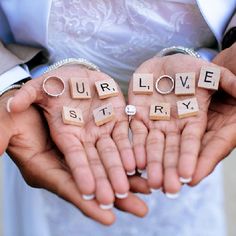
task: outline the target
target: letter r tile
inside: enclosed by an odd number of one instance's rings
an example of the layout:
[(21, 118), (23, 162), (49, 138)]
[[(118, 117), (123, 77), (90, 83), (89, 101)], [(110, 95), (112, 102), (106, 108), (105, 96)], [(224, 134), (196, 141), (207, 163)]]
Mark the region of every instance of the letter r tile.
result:
[(199, 108), (197, 100), (194, 96), (193, 98), (185, 99), (186, 100), (177, 101), (177, 106), (178, 116), (179, 118), (183, 118), (192, 116), (196, 116), (198, 114), (199, 110)]
[(170, 112), (171, 108), (170, 107), (170, 103), (155, 103), (157, 104), (152, 104), (150, 108), (150, 114), (149, 116), (150, 120), (170, 120)]
[(153, 93), (153, 74), (146, 74), (134, 73), (133, 76), (133, 93), (136, 94), (144, 94), (148, 95)]
[(100, 99), (103, 99), (116, 96), (120, 93), (119, 92), (116, 83), (113, 79), (106, 79), (108, 80), (104, 80), (96, 81), (95, 84), (96, 88)]

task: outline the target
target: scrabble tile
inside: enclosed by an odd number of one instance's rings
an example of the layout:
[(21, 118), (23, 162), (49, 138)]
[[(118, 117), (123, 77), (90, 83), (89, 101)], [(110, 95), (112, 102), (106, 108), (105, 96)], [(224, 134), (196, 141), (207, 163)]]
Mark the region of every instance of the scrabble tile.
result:
[(116, 84), (114, 80), (112, 79), (107, 79), (109, 80), (96, 81), (95, 84), (100, 100), (101, 99), (117, 96), (119, 92)]
[(149, 116), (150, 120), (170, 120), (170, 104), (168, 103), (155, 103), (157, 104), (152, 104), (150, 108), (150, 114)]
[(200, 75), (198, 83), (198, 87), (204, 88), (212, 90), (218, 90), (220, 78), (220, 68), (216, 67), (206, 67), (206, 66), (201, 68)]
[(181, 101), (177, 101), (177, 105), (178, 115), (179, 118), (183, 118), (192, 116), (196, 116), (198, 113), (199, 109), (197, 100), (194, 96), (193, 98), (186, 99)]
[(104, 105), (94, 110), (93, 113), (94, 119), (97, 126), (100, 126), (112, 120), (113, 120), (114, 116), (113, 108), (112, 104), (108, 104)]
[(91, 98), (91, 93), (89, 83), (87, 78), (71, 78), (69, 81), (70, 86), (71, 96), (74, 99), (87, 99)]
[(84, 122), (81, 110), (77, 108), (72, 108), (64, 106), (62, 111), (62, 115), (63, 123), (66, 124), (70, 125), (83, 126), (84, 124)]
[(148, 95), (153, 93), (153, 74), (142, 74), (136, 73), (134, 74), (133, 75), (133, 90), (134, 94), (146, 94)]
[(191, 95), (195, 94), (195, 73), (193, 72), (189, 72), (191, 73), (177, 73), (175, 79), (175, 94), (178, 95)]

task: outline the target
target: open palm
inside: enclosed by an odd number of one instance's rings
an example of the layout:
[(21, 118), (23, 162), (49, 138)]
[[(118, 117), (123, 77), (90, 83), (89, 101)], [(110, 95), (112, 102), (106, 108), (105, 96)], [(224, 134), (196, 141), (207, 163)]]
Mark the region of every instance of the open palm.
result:
[[(160, 188), (162, 185), (167, 193), (177, 193), (181, 187), (180, 176), (186, 182), (190, 181), (195, 170), (196, 165), (201, 145), (201, 139), (205, 131), (207, 124), (207, 113), (212, 93), (208, 90), (196, 87), (196, 92), (194, 96), (198, 100), (199, 110), (198, 115), (180, 119), (178, 118), (176, 102), (193, 96), (178, 96), (173, 92), (167, 95), (161, 95), (156, 91), (151, 95), (135, 95), (132, 90), (132, 82), (131, 80), (129, 91), (129, 104), (137, 106), (137, 112), (131, 122), (131, 128), (133, 136), (134, 151), (138, 168), (143, 169), (147, 167), (148, 183), (151, 188)], [(149, 60), (144, 63), (137, 69), (135, 73), (153, 73), (154, 77), (154, 82), (159, 77), (163, 75), (169, 75), (175, 78), (175, 73), (195, 72), (197, 81), (202, 66), (215, 66), (215, 65), (193, 57), (179, 54), (174, 55), (161, 58), (156, 57)], [(159, 102), (171, 103), (171, 117), (170, 121), (151, 121), (149, 118), (149, 110), (151, 105)]]
[[(131, 146), (128, 137), (128, 121), (124, 112), (125, 102), (121, 91), (118, 96), (101, 100), (100, 101), (95, 90), (94, 82), (100, 80), (109, 79), (108, 76), (100, 72), (91, 71), (77, 66), (65, 66), (47, 74), (47, 75), (29, 82), (19, 91), (12, 101), (11, 106), (12, 111), (21, 111), (25, 109), (32, 103), (36, 103), (42, 107), (50, 129), (50, 135), (60, 151), (64, 154), (66, 162), (70, 169), (80, 191), (85, 196), (89, 196), (95, 194), (98, 201), (103, 205), (108, 205), (114, 202), (114, 197), (113, 190), (117, 196), (123, 197), (128, 193), (129, 187), (128, 180), (125, 171), (133, 171), (135, 168), (135, 162)], [(71, 99), (67, 81), (72, 77), (80, 77), (88, 79), (90, 85), (92, 98), (85, 100), (75, 100)], [(62, 97), (52, 98), (43, 93), (41, 88), (44, 78), (50, 75), (62, 77), (66, 84), (66, 90)], [(65, 125), (62, 121), (61, 114), (63, 105), (72, 108), (79, 108), (82, 112), (85, 125), (82, 127), (71, 125)], [(111, 121), (101, 126), (96, 126), (93, 116), (93, 110), (108, 103), (112, 104), (115, 114), (115, 118)]]
[[(18, 167), (27, 183), (33, 187), (43, 188), (58, 195), (78, 208), (87, 216), (103, 224), (112, 224), (116, 218), (111, 211), (103, 211), (99, 206), (98, 201), (85, 201), (78, 189), (69, 169), (64, 161), (64, 158), (52, 141), (49, 135), (47, 125), (45, 120), (40, 113), (35, 107), (31, 106), (25, 111), (17, 114), (7, 113), (5, 108), (6, 102), (10, 95), (14, 95), (14, 91), (8, 92), (8, 96), (2, 96), (0, 102), (0, 154), (2, 154), (6, 149), (12, 159)], [(141, 217), (145, 215), (147, 211), (147, 207), (145, 205), (138, 197), (130, 193), (126, 199), (117, 199), (115, 203), (117, 208)], [(133, 177), (130, 181), (132, 191), (147, 193), (148, 189), (145, 182), (140, 179)]]

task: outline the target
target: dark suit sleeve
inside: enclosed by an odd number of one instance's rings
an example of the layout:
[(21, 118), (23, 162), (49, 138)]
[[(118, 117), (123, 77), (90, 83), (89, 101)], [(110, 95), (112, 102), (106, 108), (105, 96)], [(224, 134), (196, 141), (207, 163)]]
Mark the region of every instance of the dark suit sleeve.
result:
[(233, 45), (236, 41), (236, 13), (235, 13), (230, 22), (225, 32), (222, 43), (222, 49), (228, 48), (229, 47)]

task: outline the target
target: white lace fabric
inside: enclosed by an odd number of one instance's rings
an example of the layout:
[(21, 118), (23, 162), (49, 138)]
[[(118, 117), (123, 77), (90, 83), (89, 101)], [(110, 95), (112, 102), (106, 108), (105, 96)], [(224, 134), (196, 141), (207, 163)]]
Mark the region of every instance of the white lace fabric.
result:
[(91, 1), (83, 0), (53, 0), (49, 25), (49, 49), (51, 53), (53, 61), (68, 57), (83, 57), (98, 65), (103, 71), (119, 81), (128, 81), (134, 71), (141, 63), (150, 58), (163, 48), (175, 45), (179, 45), (196, 48), (201, 47), (207, 47), (213, 44), (214, 38), (201, 15), (197, 6), (193, 0), (174, 0), (170, 1), (160, 0), (149, 0), (145, 1), (135, 0), (95, 0)]

